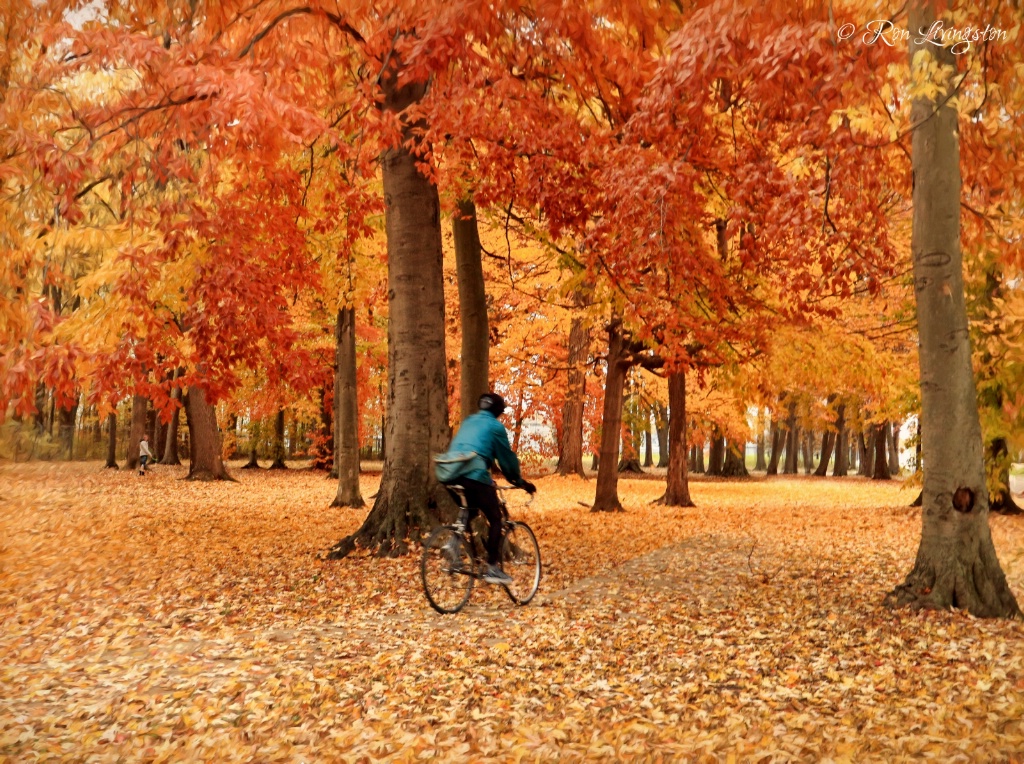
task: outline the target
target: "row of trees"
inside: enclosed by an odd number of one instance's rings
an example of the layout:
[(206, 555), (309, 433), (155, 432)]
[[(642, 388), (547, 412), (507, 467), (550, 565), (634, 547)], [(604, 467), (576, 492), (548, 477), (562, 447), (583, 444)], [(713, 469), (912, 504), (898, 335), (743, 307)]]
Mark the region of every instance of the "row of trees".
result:
[[(600, 457), (594, 510), (619, 509), (615, 486), (629, 370), (643, 368), (664, 377), (670, 459), (665, 503), (687, 503), (687, 420), (711, 429), (695, 437), (739, 442), (748, 405), (768, 408), (797, 444), (797, 422), (841, 435), (848, 417), (878, 427), (922, 409), (925, 522), (922, 557), (897, 600), (999, 613), (1016, 612), (987, 536), (988, 495), (971, 362), (981, 373), (992, 487), (1012, 450), (1010, 430), (1023, 407), (1011, 379), (1018, 368), (1020, 199), (1021, 92), (1013, 39), (982, 40), (961, 57), (918, 34), (912, 78), (898, 47), (838, 36), (839, 26), (874, 17), (872, 4), (713, 3), (441, 3), (154, 2), (137, 0), (67, 16), (69, 4), (8, 3), (0, 107), (4, 160), (2, 408), (31, 417), (42, 390), (65, 412), (83, 400), (106, 413), (122, 400), (149, 401), (166, 424), (185, 407), (193, 478), (226, 477), (216, 406), (255, 422), (304, 400), (332, 430), (339, 503), (357, 504), (360, 412), (385, 421), (382, 486), (362, 528), (333, 549), (341, 557), (359, 545), (392, 555), (444, 511), (449, 498), (432, 479), (430, 455), (444, 449), (451, 433), (450, 409), (465, 407), (490, 385), (508, 393), (516, 426), (532, 414), (553, 423), (559, 435), (559, 471), (581, 472), (585, 430)], [(1012, 8), (966, 1), (949, 20), (983, 19), (1017, 37)], [(962, 199), (968, 260), (984, 274), (982, 287), (962, 281), (959, 222)], [(978, 453), (946, 449), (953, 432), (978, 438)], [(972, 360), (965, 291), (983, 341)], [(917, 3), (910, 29), (928, 28), (930, 4)], [(962, 146), (967, 170), (963, 193), (956, 174)], [(453, 221), (448, 268), (443, 220)], [(911, 383), (920, 357), (921, 396)]]

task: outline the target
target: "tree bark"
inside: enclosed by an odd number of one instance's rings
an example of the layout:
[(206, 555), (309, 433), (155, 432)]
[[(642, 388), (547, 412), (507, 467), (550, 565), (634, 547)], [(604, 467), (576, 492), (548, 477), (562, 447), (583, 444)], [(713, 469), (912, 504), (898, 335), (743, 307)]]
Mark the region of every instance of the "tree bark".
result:
[(707, 474), (713, 476), (722, 476), (725, 459), (726, 443), (717, 426), (716, 426), (712, 433), (709, 452)]
[(68, 461), (73, 460), (74, 437), (77, 417), (77, 413), (79, 408), (79, 398), (76, 394), (74, 402), (70, 407), (61, 407), (58, 413), (59, 424), (58, 431), (59, 438), (65, 451), (65, 457)]
[(189, 434), (190, 460), (189, 470), (186, 479), (198, 481), (233, 480), (224, 466), (221, 454), (222, 444), (216, 417), (216, 408), (207, 401), (205, 391), (199, 387), (191, 386), (184, 397)]
[[(439, 198), (437, 188), (419, 169), (422, 123), (412, 123), (403, 118), (403, 143), (385, 150), (381, 158), (388, 260), (388, 389), (385, 455), (379, 492), (360, 530), (336, 543), (328, 557), (343, 558), (358, 546), (370, 549), (379, 556), (396, 556), (407, 552), (410, 537), (417, 538), (437, 524), (439, 511), (454, 512), (454, 504), (434, 477), (432, 455), (445, 451), (451, 436), (448, 415), (448, 392), (445, 347), (445, 304)], [(398, 85), (401, 62), (394, 56), (383, 76), (384, 110), (398, 114), (420, 101), (426, 91), (426, 82), (413, 81)]]
[(461, 360), (460, 383), (461, 416), (463, 420), (479, 410), (478, 405), (480, 396), (489, 391), (489, 330), (485, 284), (481, 256), (481, 247), (475, 203), (470, 197), (458, 201), (458, 210), (453, 221), (454, 245), (456, 260), (461, 332)]
[(651, 424), (648, 419), (646, 430), (644, 432), (644, 455), (643, 466), (649, 468), (653, 466), (653, 449)]
[(826, 430), (823, 434), (820, 460), (814, 474), (815, 476), (822, 477), (826, 476), (829, 463), (831, 459), (836, 439), (836, 434), (830, 430)]
[[(931, 98), (919, 94), (912, 102), (911, 123), (915, 125), (912, 140), (913, 194), (912, 252), (918, 324), (922, 414), (922, 437), (925, 462), (921, 541), (913, 568), (904, 582), (885, 598), (892, 605), (965, 609), (977, 617), (1023, 617), (996, 555), (988, 523), (989, 501), (964, 294), (959, 222), (961, 195), (957, 110), (947, 102), (952, 84), (947, 84)], [(956, 63), (951, 50), (917, 38), (917, 30), (930, 28), (935, 20), (934, 5), (924, 0), (911, 0), (909, 18), (911, 60), (921, 50), (926, 63), (932, 59), (956, 72)]]
[(791, 401), (789, 405), (789, 413), (787, 421), (786, 454), (784, 469), (784, 474), (796, 474), (798, 466), (799, 438), (799, 429), (797, 425), (796, 408), (796, 401)]
[(770, 423), (771, 429), (771, 451), (766, 471), (766, 475), (777, 475), (785, 440), (785, 430), (773, 416)]
[[(176, 403), (172, 409), (171, 416), (165, 431), (165, 441), (160, 464), (165, 465), (181, 465), (178, 448), (180, 416), (181, 407)], [(180, 387), (176, 386), (171, 389), (170, 394), (171, 399), (176, 402), (181, 400), (182, 392)], [(175, 370), (174, 378), (178, 378), (180, 370)]]
[(286, 413), (284, 408), (280, 408), (275, 417), (275, 424), (272, 455), (273, 459), (269, 469), (273, 470), (278, 469), (288, 469), (287, 464), (285, 462), (285, 425)]
[(689, 507), (694, 505), (688, 490), (688, 452), (686, 434), (686, 399), (685, 376), (682, 372), (670, 373), (668, 381), (669, 393), (669, 433), (668, 464), (666, 492), (659, 502), (667, 506)]
[(105, 468), (112, 469), (118, 469), (117, 459), (116, 461), (117, 417), (117, 413), (113, 411), (108, 414), (107, 419), (108, 436), (107, 445), (107, 451)]
[(801, 440), (801, 447), (803, 459), (804, 473), (808, 475), (812, 474), (813, 470), (813, 431), (807, 430), (802, 433)]
[(250, 420), (249, 445), (249, 458), (247, 462), (241, 469), (261, 469), (258, 460), (258, 449), (261, 426), (259, 421), (254, 421)]
[(336, 330), (336, 369), (334, 402), (336, 443), (334, 454), (338, 473), (338, 489), (331, 507), (364, 507), (365, 503), (361, 495), (359, 481), (360, 469), (358, 423), (357, 365), (355, 335), (355, 310), (352, 305), (338, 311)]
[(658, 442), (659, 457), (657, 467), (666, 469), (669, 465), (670, 453), (670, 427), (668, 411), (662, 402), (658, 402), (655, 417), (655, 425)]
[(890, 480), (889, 462), (887, 456), (887, 448), (889, 421), (884, 421), (874, 426), (874, 435), (873, 439), (874, 445), (874, 468), (871, 476), (873, 480)]
[(750, 475), (745, 464), (745, 457), (746, 443), (734, 443), (723, 439), (725, 456), (721, 474), (725, 477), (746, 477)]
[(132, 414), (130, 431), (127, 444), (127, 448), (125, 469), (136, 470), (139, 464), (139, 445), (146, 428), (147, 421), (148, 399), (141, 395), (134, 395), (132, 401)]
[(835, 477), (845, 477), (848, 473), (848, 461), (849, 452), (848, 431), (846, 427), (845, 416), (845, 404), (841, 403), (837, 408), (837, 415), (835, 441), (835, 461), (832, 475)]
[(859, 463), (858, 474), (865, 477), (870, 477), (873, 473), (874, 460), (873, 459), (874, 451), (873, 430), (867, 438), (863, 430), (858, 433), (858, 447)]
[(766, 424), (764, 415), (765, 411), (764, 407), (760, 407), (758, 413), (757, 420), (756, 454), (755, 471), (767, 471), (766, 450), (766, 439), (765, 434)]
[(621, 325), (618, 319), (613, 319), (608, 329), (609, 343), (606, 380), (602, 424), (602, 434), (595, 500), (592, 511), (623, 511), (617, 492), (619, 456), (619, 444), (622, 420), (623, 394), (628, 367), (624, 360), (624, 342), (620, 331)]
[(585, 326), (581, 317), (574, 316), (571, 323), (568, 341), (568, 364), (566, 395), (562, 413), (562, 427), (558, 462), (556, 471), (558, 475), (578, 474), (581, 478), (586, 476), (583, 466), (583, 425), (585, 398), (585, 365), (589, 351), (589, 332)]
[(887, 430), (888, 458), (888, 464), (890, 475), (895, 476), (900, 473), (899, 454), (899, 432), (902, 425), (898, 422), (890, 422)]
[(704, 443), (699, 443), (696, 447), (696, 465), (695, 472), (699, 474), (706, 474), (706, 468), (704, 452)]

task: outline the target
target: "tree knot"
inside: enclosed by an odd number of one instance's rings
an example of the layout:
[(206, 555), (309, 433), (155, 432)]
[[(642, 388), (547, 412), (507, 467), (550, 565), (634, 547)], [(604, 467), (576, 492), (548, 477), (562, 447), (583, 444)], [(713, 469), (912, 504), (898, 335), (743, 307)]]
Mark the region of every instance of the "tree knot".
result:
[(959, 487), (953, 494), (952, 503), (955, 510), (962, 513), (970, 513), (974, 507), (975, 501), (975, 494), (971, 489), (964, 487)]

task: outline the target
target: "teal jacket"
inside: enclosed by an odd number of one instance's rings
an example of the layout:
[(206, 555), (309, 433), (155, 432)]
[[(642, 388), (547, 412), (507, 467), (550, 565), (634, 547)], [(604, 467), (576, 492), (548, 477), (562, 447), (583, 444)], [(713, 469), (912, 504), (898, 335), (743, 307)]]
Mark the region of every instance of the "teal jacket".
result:
[(469, 417), (462, 423), (449, 448), (449, 453), (472, 451), (482, 458), (487, 467), (477, 467), (465, 475), (466, 478), (487, 484), (493, 484), (490, 468), (496, 460), (505, 478), (512, 484), (518, 484), (521, 480), (520, 462), (510, 446), (506, 429), (490, 411), (479, 411)]

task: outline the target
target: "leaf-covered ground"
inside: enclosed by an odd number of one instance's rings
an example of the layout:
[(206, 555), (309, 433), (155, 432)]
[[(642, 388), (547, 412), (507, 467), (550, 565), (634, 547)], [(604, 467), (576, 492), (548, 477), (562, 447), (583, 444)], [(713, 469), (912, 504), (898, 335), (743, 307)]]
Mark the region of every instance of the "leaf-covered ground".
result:
[[(181, 469), (158, 467), (147, 477), (104, 471), (94, 464), (0, 466), (0, 761), (143, 761), (508, 760), (859, 761), (1024, 761), (1024, 624), (975, 620), (967, 615), (894, 613), (881, 608), (881, 598), (909, 569), (919, 536), (920, 512), (906, 507), (914, 492), (855, 478), (692, 483), (697, 509), (666, 509), (648, 505), (664, 488), (659, 480), (622, 481), (625, 514), (593, 515), (577, 502), (592, 500), (594, 482), (544, 477), (536, 503), (516, 513), (537, 531), (546, 565), (538, 602), (516, 609), (496, 587), (478, 588), (467, 611), (443, 618), (429, 609), (419, 586), (415, 559), (322, 561), (319, 554), (359, 524), (364, 511), (328, 509), (335, 486), (318, 473), (234, 471), (240, 484), (188, 484)], [(1024, 519), (992, 517), (996, 545), (1018, 599), (1024, 598)], [(378, 478), (367, 475), (362, 490), (369, 497)]]

